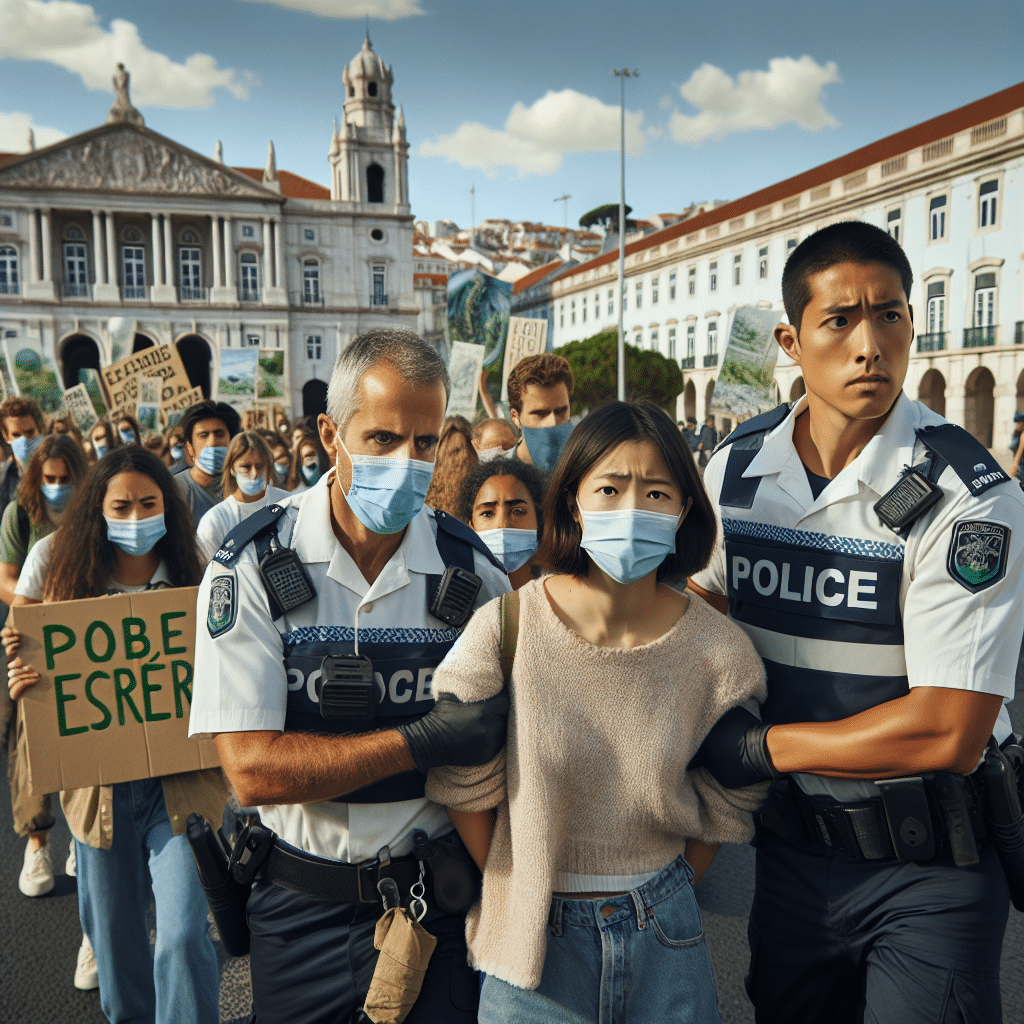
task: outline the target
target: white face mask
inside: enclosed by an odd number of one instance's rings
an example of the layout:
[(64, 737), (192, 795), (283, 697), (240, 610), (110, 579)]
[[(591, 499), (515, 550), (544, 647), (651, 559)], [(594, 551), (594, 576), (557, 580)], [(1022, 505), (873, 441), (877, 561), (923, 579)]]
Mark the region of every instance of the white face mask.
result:
[(506, 450), (500, 447), (477, 451), (478, 460), (482, 463), (484, 463), (499, 459), (506, 455)]

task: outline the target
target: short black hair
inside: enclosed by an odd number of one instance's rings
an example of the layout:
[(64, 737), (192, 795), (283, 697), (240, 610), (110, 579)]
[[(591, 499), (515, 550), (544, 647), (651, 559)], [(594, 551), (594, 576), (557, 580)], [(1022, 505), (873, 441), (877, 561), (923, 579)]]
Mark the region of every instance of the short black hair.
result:
[(228, 404), (207, 399), (187, 408), (179, 424), (184, 439), (187, 443), (192, 444), (193, 429), (197, 423), (205, 419), (220, 419), (225, 425), (231, 438), (240, 432), (240, 417), (236, 410)]
[(900, 245), (882, 229), (861, 221), (844, 221), (823, 228), (808, 237), (795, 248), (785, 264), (782, 279), (782, 294), (785, 310), (791, 325), (799, 332), (804, 309), (810, 300), (811, 294), (808, 278), (841, 263), (882, 263), (894, 269), (899, 275), (908, 303), (913, 282), (913, 273), (908, 259)]
[(543, 475), (533, 466), (514, 458), (503, 458), (481, 463), (464, 478), (460, 489), (457, 509), (459, 518), (469, 526), (471, 522), (476, 498), (485, 482), (493, 476), (512, 476), (525, 486), (534, 504), (537, 520), (539, 537), (543, 522), (543, 508), (546, 487)]
[(717, 527), (714, 510), (698, 473), (691, 451), (667, 413), (648, 400), (636, 403), (614, 402), (600, 407), (581, 420), (570, 436), (551, 475), (544, 507), (545, 528), (536, 561), (556, 573), (587, 577), (589, 569), (589, 555), (580, 547), (582, 528), (572, 514), (581, 481), (609, 452), (624, 442), (650, 440), (658, 447), (682, 493), (684, 506), (688, 497), (693, 499), (690, 511), (676, 535), (676, 548), (657, 568), (658, 581), (676, 582), (706, 567), (713, 552)]

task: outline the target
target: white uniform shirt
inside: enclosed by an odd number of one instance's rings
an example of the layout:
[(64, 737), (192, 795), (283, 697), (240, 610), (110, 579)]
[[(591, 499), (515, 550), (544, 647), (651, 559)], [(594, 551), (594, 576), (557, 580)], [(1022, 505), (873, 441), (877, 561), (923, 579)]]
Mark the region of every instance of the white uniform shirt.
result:
[[(392, 630), (398, 628), (442, 629), (445, 625), (428, 613), (426, 575), (443, 575), (446, 566), (437, 551), (433, 511), (424, 509), (411, 521), (400, 545), (371, 586), (332, 532), (328, 485), (334, 471), (297, 498), (293, 495), (279, 502), (288, 509), (281, 523), (281, 535), (304, 563), (318, 594), (315, 599), (272, 622), (266, 592), (259, 577), (253, 544), (248, 545), (231, 568), (212, 562), (205, 573), (198, 596), (194, 686), (189, 735), (253, 731), (284, 731), (289, 681), (284, 667), (282, 633), (303, 627), (353, 625), (358, 629)], [(259, 810), (264, 823), (290, 844), (318, 856), (354, 863), (373, 858), (387, 844), (394, 856), (403, 856), (412, 850), (411, 831), (420, 827), (432, 837), (452, 830), (444, 808), (424, 798), (382, 804), (350, 804), (335, 801), (261, 806)], [(211, 580), (226, 575), (235, 576), (235, 624), (212, 639), (207, 622)], [(475, 572), (484, 581), (476, 603), (478, 607), (509, 589), (507, 577), (483, 555), (474, 551)], [(429, 678), (416, 683), (429, 689)]]
[[(907, 676), (908, 686), (947, 687), (1001, 695), (1007, 701), (1014, 697), (1016, 668), (1024, 622), (1024, 494), (1015, 480), (996, 485), (975, 498), (953, 469), (947, 466), (937, 482), (944, 492), (942, 500), (913, 524), (904, 540), (880, 521), (872, 506), (899, 481), (902, 467), (920, 464), (928, 453), (914, 435), (915, 428), (947, 422), (941, 417), (901, 394), (885, 423), (857, 457), (814, 500), (804, 466), (792, 442), (795, 419), (807, 408), (806, 396), (767, 437), (742, 477), (761, 478), (752, 509), (719, 505), (730, 445), (714, 456), (706, 467), (705, 484), (719, 518), (717, 543), (709, 566), (692, 577), (696, 584), (713, 593), (728, 594), (726, 572), (747, 573), (746, 564), (726, 565), (723, 526), (756, 544), (757, 538), (809, 545), (848, 554), (872, 554), (883, 559), (902, 560), (899, 600), (904, 636), (903, 647), (873, 646), (871, 663), (865, 663), (865, 645), (801, 638), (740, 622), (762, 657), (783, 665), (856, 674)], [(1009, 528), (1005, 573), (1000, 582), (974, 593), (955, 580), (948, 565), (956, 524), (983, 520)], [(872, 785), (861, 782), (800, 774), (797, 778), (806, 792), (827, 792), (845, 800), (878, 794)], [(832, 580), (821, 590), (830, 601), (871, 601), (875, 597), (871, 581)], [(784, 573), (781, 588), (799, 614), (799, 601), (816, 598), (810, 587), (795, 579), (787, 585)], [(1004, 706), (994, 729), (1000, 742), (1010, 733), (1010, 722)], [(766, 589), (775, 578), (772, 573), (760, 579)]]
[(50, 533), (32, 546), (27, 554), (21, 570), (14, 593), (38, 602), (42, 602), (46, 579), (52, 557), (52, 547), (57, 533)]
[(211, 560), (227, 535), (233, 528), (260, 509), (288, 497), (289, 491), (268, 485), (263, 496), (256, 501), (242, 502), (231, 495), (206, 512), (201, 518), (196, 531), (197, 541), (206, 561)]

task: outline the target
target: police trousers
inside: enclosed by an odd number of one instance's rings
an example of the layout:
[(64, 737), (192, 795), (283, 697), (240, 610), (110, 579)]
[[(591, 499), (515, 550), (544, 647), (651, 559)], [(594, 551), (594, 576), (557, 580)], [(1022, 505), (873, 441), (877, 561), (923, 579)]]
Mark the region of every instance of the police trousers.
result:
[[(381, 902), (353, 904), (318, 900), (278, 886), (258, 877), (248, 901), (248, 920), (251, 932), (250, 968), (253, 992), (253, 1024), (347, 1024), (365, 1019), (360, 1012), (379, 956), (373, 944), (375, 925), (384, 912)], [(468, 966), (465, 938), (465, 914), (448, 915), (433, 907), (428, 884), (428, 911), (421, 923), (437, 940), (418, 999), (406, 1020), (410, 1024), (476, 1024), (479, 995), (478, 974)]]
[(944, 856), (925, 862), (862, 862), (837, 854), (814, 854), (762, 829), (757, 852), (755, 891), (748, 932), (752, 957), (746, 983), (758, 1024), (997, 1024), (1002, 1019), (999, 979), (1000, 958), (1009, 905), (1008, 886), (992, 844), (982, 845), (980, 864), (960, 869)]

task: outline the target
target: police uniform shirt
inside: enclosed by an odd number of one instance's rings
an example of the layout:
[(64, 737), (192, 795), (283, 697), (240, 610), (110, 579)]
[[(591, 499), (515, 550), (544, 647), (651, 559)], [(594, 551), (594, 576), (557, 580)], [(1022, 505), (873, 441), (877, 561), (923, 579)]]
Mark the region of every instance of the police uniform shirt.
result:
[[(769, 703), (773, 700), (772, 672), (783, 682), (802, 679), (806, 706), (825, 693), (834, 711), (802, 714), (806, 707), (793, 706), (781, 721), (838, 720), (922, 686), (956, 688), (1013, 697), (1024, 618), (1024, 495), (1016, 481), (1000, 482), (976, 497), (949, 465), (938, 478), (943, 498), (900, 536), (881, 522), (872, 506), (897, 483), (906, 467), (924, 464), (928, 453), (913, 431), (947, 421), (901, 393), (885, 423), (857, 457), (814, 499), (804, 466), (792, 442), (795, 419), (808, 407), (805, 396), (765, 440), (742, 475), (743, 486), (758, 485), (750, 508), (721, 502), (732, 444), (719, 451), (707, 465), (705, 484), (719, 517), (717, 544), (710, 565), (692, 580), (710, 592), (730, 595), (730, 613), (748, 634), (769, 670)], [(806, 793), (828, 793), (844, 801), (878, 794), (870, 783), (801, 774), (796, 777)], [(1004, 706), (994, 729), (999, 742), (1011, 732)], [(862, 678), (871, 676), (866, 692), (857, 692)], [(736, 597), (747, 611), (737, 617)], [(879, 630), (864, 643), (865, 629)]]
[[(189, 735), (253, 731), (284, 731), (289, 688), (307, 687), (314, 700), (316, 679), (289, 678), (284, 667), (284, 634), (307, 627), (355, 626), (364, 638), (372, 636), (400, 644), (409, 630), (428, 631), (440, 638), (454, 635), (427, 608), (427, 575), (441, 576), (446, 569), (435, 543), (436, 527), (432, 510), (424, 508), (411, 522), (400, 545), (371, 586), (332, 532), (328, 483), (333, 471), (307, 491), (279, 502), (288, 510), (279, 522), (281, 541), (292, 547), (308, 571), (317, 593), (315, 598), (273, 622), (266, 592), (259, 576), (253, 543), (248, 545), (231, 568), (212, 561), (199, 588), (193, 698)], [(452, 830), (444, 808), (423, 798), (389, 803), (348, 803), (336, 801), (260, 806), (262, 821), (286, 842), (315, 855), (352, 863), (373, 858), (386, 844), (397, 857), (411, 852), (411, 830), (421, 827), (432, 837)], [(234, 607), (222, 611), (232, 619), (230, 627), (212, 637), (207, 622), (212, 579), (234, 578)], [(393, 700), (429, 697), (432, 672), (421, 669), (410, 682), (409, 673), (397, 672), (377, 683), (391, 688)], [(507, 578), (485, 556), (474, 550), (475, 573), (484, 581), (476, 603), (478, 607), (509, 589)]]

